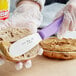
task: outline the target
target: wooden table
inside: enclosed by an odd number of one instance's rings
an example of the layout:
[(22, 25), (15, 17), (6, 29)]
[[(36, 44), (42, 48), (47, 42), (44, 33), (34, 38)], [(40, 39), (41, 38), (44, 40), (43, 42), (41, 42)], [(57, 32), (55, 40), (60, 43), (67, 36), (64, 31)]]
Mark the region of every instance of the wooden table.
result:
[(76, 59), (72, 60), (65, 61), (61, 60), (57, 60), (49, 59), (43, 56), (40, 56), (36, 57), (36, 58), (32, 60), (33, 64), (32, 68), (30, 69), (25, 69), (25, 68), (20, 71), (16, 71), (14, 67), (14, 64), (12, 63), (7, 63), (4, 65), (0, 67), (0, 76), (76, 76)]

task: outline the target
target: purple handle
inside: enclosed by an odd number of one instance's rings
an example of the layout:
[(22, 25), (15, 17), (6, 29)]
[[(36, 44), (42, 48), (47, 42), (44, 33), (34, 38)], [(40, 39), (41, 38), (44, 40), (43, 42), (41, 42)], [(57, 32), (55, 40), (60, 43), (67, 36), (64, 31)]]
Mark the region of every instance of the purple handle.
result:
[(43, 39), (47, 38), (52, 35), (56, 33), (57, 32), (59, 28), (61, 23), (62, 23), (63, 19), (63, 16), (61, 17), (46, 27), (41, 30), (38, 31), (38, 32), (42, 38)]

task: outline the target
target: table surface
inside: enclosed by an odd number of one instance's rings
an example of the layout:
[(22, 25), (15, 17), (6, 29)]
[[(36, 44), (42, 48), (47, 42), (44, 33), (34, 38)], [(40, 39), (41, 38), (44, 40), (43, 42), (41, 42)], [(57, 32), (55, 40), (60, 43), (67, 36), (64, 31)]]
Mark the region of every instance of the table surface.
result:
[(4, 65), (0, 67), (0, 76), (76, 76), (76, 59), (72, 60), (65, 60), (67, 61), (61, 60), (49, 59), (43, 56), (38, 56), (32, 60), (33, 64), (32, 68), (28, 69), (23, 68), (21, 71), (16, 71), (14, 67), (14, 64), (12, 63), (7, 63)]

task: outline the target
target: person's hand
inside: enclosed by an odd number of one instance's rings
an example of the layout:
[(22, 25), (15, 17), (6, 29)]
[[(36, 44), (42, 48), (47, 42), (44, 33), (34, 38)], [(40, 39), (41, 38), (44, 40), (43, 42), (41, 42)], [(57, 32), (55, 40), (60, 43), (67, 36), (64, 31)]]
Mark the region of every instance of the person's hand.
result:
[[(40, 26), (42, 20), (42, 16), (38, 5), (37, 7), (37, 3), (36, 5), (34, 4), (32, 4), (28, 2), (26, 4), (26, 1), (24, 5), (24, 3), (22, 4), (21, 2), (20, 7), (18, 4), (18, 6), (14, 12), (12, 16), (12, 18), (11, 16), (8, 20), (4, 21), (1, 21), (0, 24), (0, 30), (1, 30), (8, 27), (9, 26), (19, 27), (23, 27), (29, 29), (32, 33), (36, 33), (37, 31), (37, 27)], [(26, 68), (30, 68), (32, 65), (32, 64), (31, 60), (28, 60), (24, 62), (19, 62), (15, 63), (16, 70), (21, 70), (23, 67), (24, 65)], [(6, 61), (6, 59), (2, 57), (0, 57), (0, 65), (3, 65)], [(41, 48), (40, 51), (37, 53), (40, 55), (42, 55), (43, 51)]]
[[(20, 70), (25, 67), (27, 69), (31, 68), (32, 66), (32, 61), (30, 60), (25, 61), (27, 60), (23, 61), (25, 62), (16, 62), (14, 63), (13, 61), (12, 63), (16, 64), (15, 65), (16, 70)], [(2, 55), (0, 55), (0, 66), (1, 66), (6, 63), (7, 59), (4, 59), (6, 58)], [(38, 55), (42, 55), (43, 53), (43, 49), (42, 48), (38, 51)]]
[[(20, 70), (24, 67), (28, 69), (29, 67), (30, 69), (32, 65), (32, 61), (30, 60), (28, 60), (24, 62), (16, 62), (18, 63), (11, 62), (15, 64), (15, 66), (16, 70)], [(10, 26), (12, 25), (8, 24), (11, 22), (8, 20), (5, 21), (0, 21), (0, 30), (5, 29), (6, 29)], [(0, 66), (4, 64), (4, 62), (5, 64), (7, 60), (1, 52), (0, 51), (1, 56), (0, 54)], [(43, 53), (43, 49), (40, 49), (38, 53), (38, 55), (42, 55)], [(36, 32), (37, 28), (36, 29), (34, 28), (36, 30), (32, 30), (33, 26), (32, 28), (28, 28), (33, 31), (32, 32), (32, 33)], [(27, 29), (29, 26), (28, 24), (28, 26)], [(19, 27), (21, 27), (20, 25)], [(25, 27), (26, 27), (26, 26), (25, 25)]]
[(76, 31), (76, 10), (75, 12), (76, 8), (76, 0), (70, 0), (62, 10), (57, 13), (56, 19), (62, 16), (63, 14), (64, 16), (63, 21), (61, 25), (57, 34), (58, 38), (63, 38), (64, 34), (68, 31)]
[[(31, 68), (32, 64), (31, 60), (28, 60), (24, 62), (20, 62), (14, 63), (15, 65), (16, 70), (20, 70), (24, 67), (27, 69)], [(5, 62), (6, 64), (6, 59), (1, 57), (0, 58), (0, 66), (2, 66)]]
[[(22, 62), (15, 63), (15, 66), (16, 70), (21, 70), (24, 66), (27, 70), (28, 69), (32, 67), (32, 61), (30, 60), (26, 60), (28, 61)], [(41, 48), (38, 53), (38, 55), (42, 55), (43, 53), (43, 49)]]

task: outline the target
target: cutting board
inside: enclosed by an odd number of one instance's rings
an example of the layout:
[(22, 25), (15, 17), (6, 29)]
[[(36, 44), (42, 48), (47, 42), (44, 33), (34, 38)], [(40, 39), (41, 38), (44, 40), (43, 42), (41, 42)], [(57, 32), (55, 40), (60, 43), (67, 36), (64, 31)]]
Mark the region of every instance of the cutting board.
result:
[(2, 66), (0, 68), (0, 76), (76, 76), (76, 59), (72, 60), (60, 60), (50, 59), (43, 56), (39, 56), (37, 57), (32, 60), (33, 64), (32, 68), (28, 69), (23, 68), (21, 71), (16, 71), (13, 63), (8, 63), (8, 62)]

